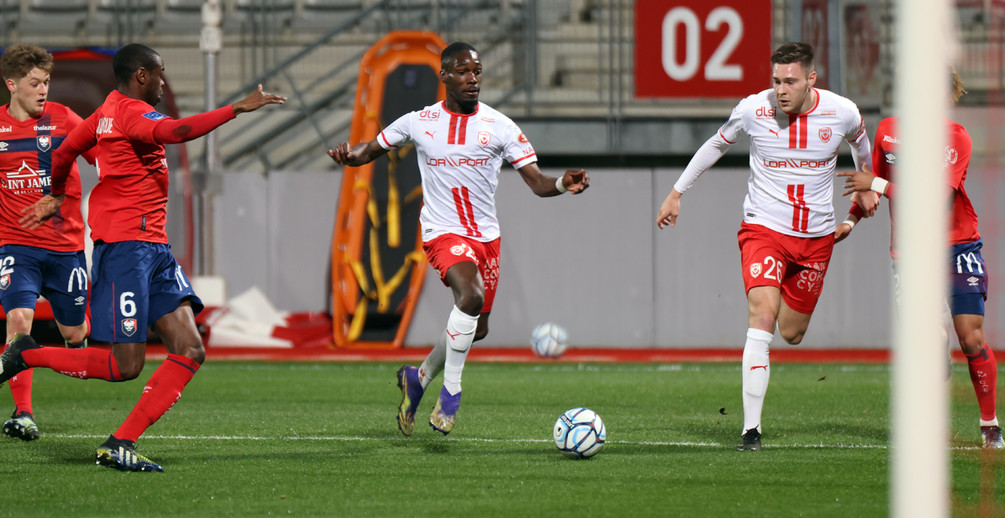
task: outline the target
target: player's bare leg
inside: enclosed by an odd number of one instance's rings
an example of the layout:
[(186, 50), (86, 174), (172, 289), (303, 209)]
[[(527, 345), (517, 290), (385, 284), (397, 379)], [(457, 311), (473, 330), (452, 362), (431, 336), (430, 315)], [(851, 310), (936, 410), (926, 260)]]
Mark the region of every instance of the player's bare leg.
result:
[[(10, 378), (9, 382), (10, 388), (15, 405), (11, 418), (3, 424), (3, 432), (8, 436), (26, 441), (37, 440), (40, 436), (39, 430), (33, 418), (32, 400), (31, 396), (33, 373), (33, 369), (27, 369)], [(34, 310), (30, 308), (13, 308), (7, 314), (7, 332), (6, 343), (10, 343), (17, 334), (30, 334), (34, 315)]]
[(800, 344), (808, 328), (812, 314), (802, 313), (791, 308), (786, 304), (784, 300), (781, 300), (777, 321), (779, 334), (788, 344), (795, 345)]
[[(164, 471), (161, 467), (135, 452), (135, 443), (141, 434), (169, 410), (180, 397), (184, 388), (194, 375), (205, 358), (205, 350), (194, 321), (194, 314), (188, 302), (185, 302), (174, 311), (158, 319), (155, 323), (155, 329), (161, 337), (169, 353), (167, 357), (152, 375), (143, 390), (142, 396), (121, 426), (97, 451), (97, 463), (125, 471)], [(143, 365), (144, 344), (115, 344), (113, 348), (123, 374), (138, 375)]]
[(446, 279), (454, 294), (455, 304), (449, 316), (446, 329), (447, 345), (444, 366), (444, 384), (430, 418), (430, 423), (433, 428), (445, 434), (452, 430), (461, 396), (461, 377), (465, 361), (478, 329), (482, 306), (484, 302), (484, 286), (476, 262), (463, 261), (452, 266), (447, 270)]
[(736, 449), (757, 451), (761, 448), (761, 418), (764, 399), (770, 376), (769, 350), (781, 301), (780, 291), (777, 287), (767, 286), (750, 288), (747, 295), (748, 305), (748, 327), (743, 352), (742, 367), (742, 394), (744, 413), (741, 443)]
[(87, 339), (89, 332), (89, 324), (85, 319), (85, 322), (75, 326), (69, 326), (62, 324), (57, 321), (57, 326), (64, 340), (66, 347), (71, 348), (82, 348), (87, 346)]
[(983, 326), (984, 316), (975, 314), (953, 315), (953, 322), (962, 349), (967, 359), (970, 376), (976, 395), (980, 411), (980, 425), (983, 447), (995, 449), (1005, 448), (996, 414), (997, 363), (993, 352), (987, 344)]
[[(40, 435), (38, 427), (33, 418), (33, 412), (31, 394), (32, 387), (33, 369), (26, 369), (9, 380), (12, 394), (15, 404), (15, 408), (10, 419), (3, 424), (3, 432), (10, 437), (17, 438), (27, 441), (38, 439)], [(7, 344), (18, 334), (30, 335), (35, 311), (30, 308), (13, 308), (7, 315)], [(86, 321), (77, 326), (66, 326), (57, 321), (57, 325), (68, 347), (86, 347), (87, 327)]]

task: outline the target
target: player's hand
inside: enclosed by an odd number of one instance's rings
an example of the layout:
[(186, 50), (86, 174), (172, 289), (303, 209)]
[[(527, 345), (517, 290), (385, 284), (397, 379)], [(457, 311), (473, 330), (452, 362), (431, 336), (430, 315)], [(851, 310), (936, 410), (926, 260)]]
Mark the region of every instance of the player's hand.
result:
[(581, 169), (577, 170), (567, 170), (563, 176), (562, 182), (569, 192), (573, 194), (578, 194), (589, 188), (589, 175), (585, 170)]
[(838, 224), (835, 230), (834, 236), (836, 244), (846, 238), (851, 233), (853, 228), (848, 222), (843, 222)]
[(677, 218), (680, 212), (680, 199), (682, 194), (673, 188), (661, 205), (657, 215), (657, 225), (661, 230), (668, 225), (675, 228)]
[(348, 142), (338, 144), (335, 148), (327, 150), (327, 154), (337, 163), (344, 166), (351, 165), (355, 162), (356, 158), (351, 147)]
[(836, 176), (846, 178), (844, 187), (847, 190), (841, 194), (845, 196), (857, 191), (870, 191), (872, 182), (875, 177), (866, 166), (863, 171), (849, 171), (839, 172)]
[(38, 228), (47, 220), (53, 216), (59, 209), (63, 200), (64, 196), (55, 197), (51, 195), (45, 195), (34, 204), (24, 208), (21, 212), (23, 216), (18, 220), (21, 227), (28, 230), (33, 230)]
[(856, 191), (851, 194), (850, 199), (853, 203), (857, 204), (863, 212), (863, 217), (868, 218), (874, 216), (879, 205), (881, 196), (872, 190), (865, 192)]
[(283, 104), (288, 98), (269, 93), (263, 91), (263, 86), (259, 84), (257, 90), (242, 100), (234, 103), (232, 107), (235, 114), (254, 111), (266, 105), (273, 104)]

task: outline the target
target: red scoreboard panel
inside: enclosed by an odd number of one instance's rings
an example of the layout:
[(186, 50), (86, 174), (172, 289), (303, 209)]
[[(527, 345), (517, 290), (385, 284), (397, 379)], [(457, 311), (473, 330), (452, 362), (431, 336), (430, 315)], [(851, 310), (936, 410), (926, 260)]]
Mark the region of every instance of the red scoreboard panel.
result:
[(634, 76), (636, 97), (685, 98), (739, 98), (770, 87), (770, 71), (772, 0), (636, 0), (635, 5), (635, 57)]

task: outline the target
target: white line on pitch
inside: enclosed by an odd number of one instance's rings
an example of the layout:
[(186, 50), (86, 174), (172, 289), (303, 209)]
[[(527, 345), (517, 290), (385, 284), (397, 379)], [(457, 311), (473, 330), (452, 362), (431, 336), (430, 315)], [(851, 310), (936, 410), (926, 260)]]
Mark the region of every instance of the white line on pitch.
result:
[[(414, 441), (418, 438), (394, 437), (327, 436), (224, 436), (220, 435), (200, 436), (178, 435), (145, 435), (142, 439), (181, 440), (257, 441), (280, 440), (349, 442), (382, 441)], [(712, 442), (670, 441), (607, 441), (608, 444), (617, 445), (688, 447), (726, 448), (734, 445)], [(765, 445), (766, 449), (888, 449), (888, 444), (820, 444), (789, 444)], [(451, 437), (439, 439), (450, 442), (518, 443), (552, 443), (547, 439), (503, 439), (460, 437)], [(105, 439), (106, 435), (64, 434), (45, 434), (49, 437), (75, 439)], [(980, 446), (953, 446), (951, 450), (979, 450)]]

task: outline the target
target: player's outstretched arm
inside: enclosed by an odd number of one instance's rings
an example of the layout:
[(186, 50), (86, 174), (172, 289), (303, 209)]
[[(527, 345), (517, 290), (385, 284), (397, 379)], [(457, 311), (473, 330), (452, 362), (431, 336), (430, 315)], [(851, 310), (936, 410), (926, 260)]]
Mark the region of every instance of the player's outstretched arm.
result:
[(554, 178), (543, 174), (535, 161), (518, 169), (525, 182), (538, 197), (550, 197), (562, 194), (567, 191), (573, 194), (579, 194), (589, 187), (589, 174), (584, 170), (567, 170), (560, 178)]
[(844, 191), (842, 195), (846, 196), (855, 192), (864, 192), (873, 191), (881, 195), (887, 193), (890, 182), (873, 174), (874, 173), (867, 166), (861, 171), (850, 171), (838, 172), (836, 176), (845, 178)]
[(683, 194), (672, 188), (671, 191), (662, 203), (657, 215), (657, 226), (661, 229), (667, 226), (674, 227), (678, 216), (680, 212), (680, 199)]
[(28, 230), (33, 230), (38, 228), (58, 211), (64, 198), (63, 195), (58, 196), (46, 195), (33, 204), (21, 210), (22, 215), (19, 221), (20, 226)]
[(360, 166), (366, 164), (387, 153), (389, 151), (380, 146), (376, 139), (366, 143), (360, 143), (354, 146), (350, 146), (348, 142), (342, 143), (331, 149), (327, 149), (327, 153), (337, 164), (345, 166)]
[(234, 114), (237, 115), (241, 113), (254, 111), (264, 106), (271, 104), (283, 104), (288, 98), (263, 91), (263, 86), (259, 84), (256, 91), (252, 93), (245, 98), (233, 104), (232, 107)]

